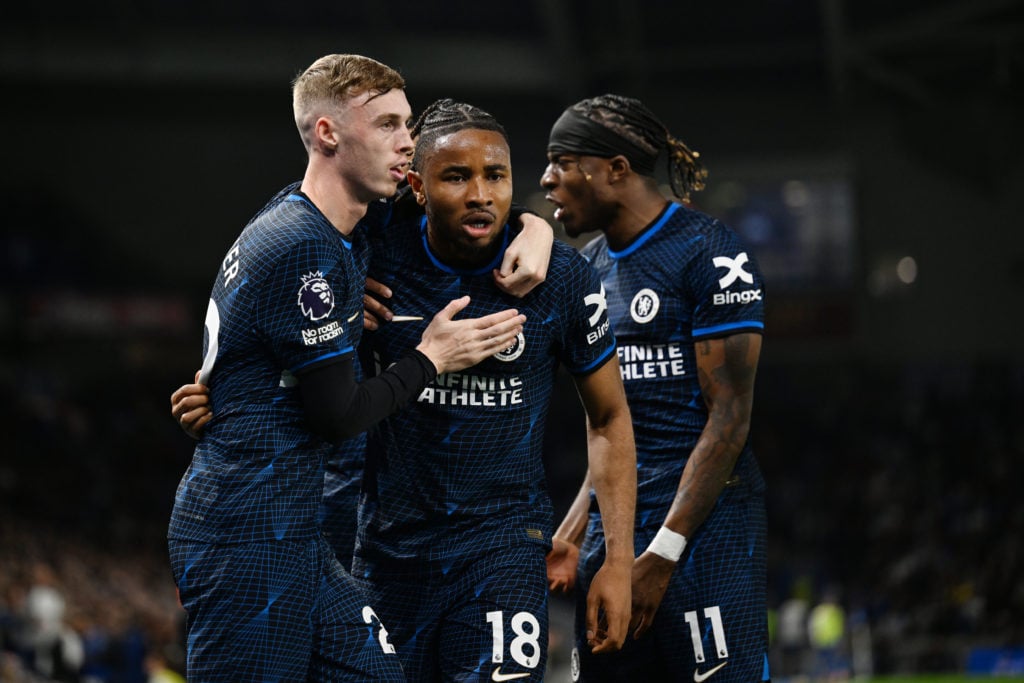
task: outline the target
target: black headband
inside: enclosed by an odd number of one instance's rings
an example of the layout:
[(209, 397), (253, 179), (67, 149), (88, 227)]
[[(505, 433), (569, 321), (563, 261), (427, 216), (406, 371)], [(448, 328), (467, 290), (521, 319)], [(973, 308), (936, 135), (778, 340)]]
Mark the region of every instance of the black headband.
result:
[(657, 151), (653, 154), (640, 148), (636, 144), (607, 127), (589, 119), (570, 108), (566, 110), (554, 124), (550, 133), (548, 147), (548, 153), (561, 153), (610, 158), (621, 154), (627, 158), (635, 171), (644, 175), (653, 175), (658, 156)]

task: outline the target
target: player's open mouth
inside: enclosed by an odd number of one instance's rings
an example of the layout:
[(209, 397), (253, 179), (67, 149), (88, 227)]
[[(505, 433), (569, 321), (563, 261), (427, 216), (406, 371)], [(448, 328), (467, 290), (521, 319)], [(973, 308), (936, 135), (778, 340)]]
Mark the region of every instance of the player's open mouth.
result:
[(391, 167), (389, 170), (392, 179), (398, 182), (402, 181), (406, 176), (407, 162), (399, 165)]
[(463, 218), (462, 223), (463, 228), (473, 237), (483, 237), (489, 235), (496, 218), (492, 214), (485, 212), (476, 212)]
[(546, 196), (547, 201), (548, 201), (555, 205), (555, 209), (553, 213), (553, 216), (555, 220), (560, 222), (563, 221), (565, 214), (565, 208), (558, 202), (553, 199), (550, 194)]

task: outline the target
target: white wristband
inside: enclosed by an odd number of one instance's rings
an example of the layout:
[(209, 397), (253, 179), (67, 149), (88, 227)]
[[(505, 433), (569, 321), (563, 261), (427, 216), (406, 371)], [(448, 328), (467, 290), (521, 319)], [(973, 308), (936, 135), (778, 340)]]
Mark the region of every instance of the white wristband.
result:
[(677, 562), (681, 556), (686, 546), (687, 542), (686, 537), (681, 534), (675, 532), (663, 525), (657, 533), (647, 548), (647, 551), (651, 552), (663, 558), (673, 562)]

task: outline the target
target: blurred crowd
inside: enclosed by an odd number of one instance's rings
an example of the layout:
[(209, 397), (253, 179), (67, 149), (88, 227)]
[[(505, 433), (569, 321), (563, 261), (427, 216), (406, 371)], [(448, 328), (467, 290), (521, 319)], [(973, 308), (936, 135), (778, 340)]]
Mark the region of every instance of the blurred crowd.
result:
[(122, 361), (77, 357), (78, 370), (35, 365), (31, 356), (20, 363), (5, 364), (2, 369), (2, 426), (9, 439), (0, 470), (0, 681), (53, 681), (87, 683), (174, 683), (183, 667), (182, 644), (183, 615), (170, 574), (165, 544), (166, 520), (176, 482), (191, 449), (187, 439), (166, 415), (167, 380), (148, 372), (110, 373), (106, 363)]
[(100, 550), (98, 545), (76, 537), (70, 532), (56, 531), (7, 517), (0, 535), (3, 552), (0, 561), (0, 640), (3, 646), (0, 681), (57, 681), (71, 683), (173, 683), (167, 672), (182, 669), (181, 611), (163, 559), (141, 552)]
[[(840, 679), (866, 672), (962, 671), (967, 650), (976, 646), (1024, 645), (1024, 562), (1024, 503), (1016, 490), (1024, 475), (1024, 369), (1003, 362), (948, 368), (861, 363), (847, 366), (777, 365), (768, 362), (759, 373), (754, 442), (768, 482), (770, 600), (774, 678)], [(0, 681), (76, 681), (82, 683), (168, 683), (181, 679), (183, 622), (166, 557), (166, 524), (174, 489), (191, 453), (191, 443), (168, 416), (168, 393), (189, 378), (175, 364), (147, 363), (147, 354), (111, 345), (119, 364), (134, 362), (138, 367), (112, 381), (102, 364), (79, 363), (74, 371), (26, 358), (2, 367), (2, 425), (8, 440), (0, 468)], [(564, 452), (583, 445), (556, 437), (549, 440), (548, 467), (557, 508), (572, 497), (583, 459)], [(570, 418), (576, 397), (564, 392), (554, 398), (550, 420), (557, 425)], [(553, 662), (561, 661), (562, 621), (553, 618)]]
[[(1024, 475), (1024, 368), (1004, 363), (986, 363), (907, 366), (863, 363), (855, 366), (767, 368), (758, 379), (762, 397), (756, 413), (759, 451), (769, 485), (770, 591), (775, 627), (776, 671), (783, 675), (824, 668), (834, 673), (962, 671), (969, 653), (976, 648), (1024, 648), (1024, 501), (1018, 491)], [(814, 607), (831, 605), (838, 634), (833, 639), (815, 618)]]

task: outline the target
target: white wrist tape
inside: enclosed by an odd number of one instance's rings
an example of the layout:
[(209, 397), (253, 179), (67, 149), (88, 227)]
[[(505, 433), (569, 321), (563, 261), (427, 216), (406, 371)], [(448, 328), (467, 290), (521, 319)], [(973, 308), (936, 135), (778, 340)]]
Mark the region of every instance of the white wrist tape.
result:
[(681, 534), (677, 533), (666, 527), (662, 526), (657, 533), (647, 548), (647, 551), (651, 552), (663, 558), (673, 562), (677, 562), (681, 556), (686, 546), (687, 542), (686, 537)]

